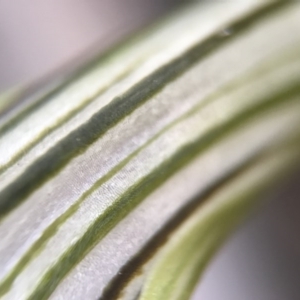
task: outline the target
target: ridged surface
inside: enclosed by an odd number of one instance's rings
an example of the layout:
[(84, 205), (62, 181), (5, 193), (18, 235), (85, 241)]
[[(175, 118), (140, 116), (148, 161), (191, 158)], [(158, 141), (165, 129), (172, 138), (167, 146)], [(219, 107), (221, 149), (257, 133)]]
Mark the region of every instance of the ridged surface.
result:
[(0, 124), (0, 237), (0, 295), (5, 299), (133, 299), (139, 295), (143, 299), (187, 299), (200, 273), (216, 248), (254, 203), (262, 191), (291, 170), (299, 159), (300, 116), (300, 37), (294, 32), (300, 29), (300, 5), (295, 3), (248, 1), (222, 3), (198, 3), (188, 6), (120, 48), (40, 100), (42, 104), (18, 110)]

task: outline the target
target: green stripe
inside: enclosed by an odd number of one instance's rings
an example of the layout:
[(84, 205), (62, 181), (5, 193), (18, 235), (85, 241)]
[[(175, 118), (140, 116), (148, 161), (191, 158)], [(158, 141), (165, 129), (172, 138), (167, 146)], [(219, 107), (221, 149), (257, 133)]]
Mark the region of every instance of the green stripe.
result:
[[(0, 136), (12, 129), (20, 122), (37, 109), (41, 107), (48, 101), (54, 98), (75, 82), (81, 79), (97, 68), (99, 68), (102, 64), (118, 55), (136, 43), (155, 28), (158, 26), (156, 24), (149, 27), (151, 28), (143, 31), (125, 38), (108, 49), (103, 53), (97, 55), (89, 61), (85, 63), (69, 73), (64, 75), (64, 78), (57, 83), (57, 79), (60, 75), (55, 73), (55, 78), (52, 83), (48, 84), (49, 88), (43, 86), (44, 82), (38, 84), (42, 86), (33, 87), (34, 91), (30, 91), (26, 92), (20, 96), (20, 101), (24, 102), (23, 97), (29, 104), (24, 109), (18, 112), (2, 125), (0, 123)], [(35, 97), (36, 93), (43, 93), (43, 96)], [(42, 88), (47, 90), (42, 92)]]
[(260, 158), (261, 154), (251, 157), (236, 167), (228, 173), (214, 182), (211, 182), (209, 186), (203, 191), (188, 201), (186, 205), (180, 209), (180, 211), (167, 222), (159, 231), (155, 232), (154, 236), (144, 245), (142, 249), (121, 268), (116, 276), (109, 283), (98, 300), (110, 300), (117, 299), (132, 279), (134, 278), (135, 274), (140, 274), (142, 268), (157, 252), (166, 242), (171, 234), (186, 220), (191, 216), (198, 207), (207, 201), (209, 197), (220, 189), (228, 184), (233, 179), (238, 177)]
[[(48, 101), (57, 96), (71, 85), (73, 85), (74, 81), (84, 79), (85, 76), (94, 70), (98, 69), (109, 61), (113, 59), (129, 48), (133, 48), (136, 43), (140, 42), (147, 36), (164, 24), (156, 23), (153, 25), (136, 35), (127, 38), (125, 43), (121, 41), (103, 54), (99, 55), (81, 68), (55, 88), (47, 93), (42, 97), (28, 107), (27, 107), (16, 116), (11, 118), (3, 128), (0, 127), (0, 136), (17, 125), (21, 121), (31, 113)], [(126, 67), (128, 68), (118, 75), (109, 83), (101, 88), (92, 96), (88, 98), (76, 108), (74, 108), (65, 115), (59, 119), (57, 123), (46, 128), (29, 143), (15, 154), (8, 163), (0, 166), (0, 175), (4, 172), (25, 155), (43, 138), (55, 130), (64, 123), (71, 119), (75, 115), (86, 107), (118, 82), (126, 78), (139, 65), (145, 61), (148, 57), (141, 56), (130, 65)]]
[[(148, 28), (140, 31), (138, 34), (126, 38), (126, 44), (124, 40), (119, 42), (104, 53), (98, 55), (89, 62), (77, 70), (67, 76), (65, 74), (65, 79), (50, 90), (41, 97), (37, 99), (34, 98), (34, 94), (27, 102), (32, 102), (29, 106), (24, 108), (22, 111), (18, 112), (13, 116), (3, 125), (0, 124), (0, 136), (15, 127), (20, 122), (45, 103), (61, 93), (70, 85), (72, 85), (78, 80), (84, 79), (85, 76), (94, 70), (98, 69), (108, 61), (113, 59), (130, 48), (132, 48), (138, 43), (144, 40), (146, 36), (158, 30), (159, 26), (163, 26), (165, 22), (163, 19)], [(62, 124), (68, 121), (77, 113), (101, 95), (109, 88), (124, 78), (133, 71), (136, 67), (147, 59), (147, 57), (140, 57), (129, 66), (120, 74), (113, 79), (108, 86), (100, 88), (94, 95), (82, 103), (76, 108), (72, 109), (69, 113), (62, 117), (60, 119), (56, 124), (45, 129), (31, 142), (26, 146), (17, 152), (8, 163), (0, 167), (0, 174), (9, 168), (21, 158), (43, 138), (55, 130)], [(22, 95), (22, 97), (26, 99), (27, 95)], [(36, 94), (41, 87), (36, 89)], [(0, 115), (0, 122), (1, 120), (1, 113)]]
[(5, 188), (0, 194), (0, 217), (11, 211), (14, 207), (26, 199), (33, 191), (58, 172), (74, 157), (84, 152), (86, 148), (94, 142), (108, 130), (145, 102), (152, 96), (165, 86), (169, 82), (173, 80), (189, 68), (200, 59), (203, 58), (231, 40), (236, 38), (239, 34), (260, 20), (268, 14), (287, 4), (287, 2), (275, 2), (251, 14), (247, 17), (234, 23), (229, 27), (236, 33), (230, 36), (226, 37), (216, 34), (207, 39), (186, 52), (182, 57), (178, 58), (155, 72), (143, 80), (123, 95), (116, 98), (92, 117), (89, 121), (81, 126), (70, 134), (31, 165), (12, 183)]
[(100, 96), (108, 90), (110, 86), (116, 84), (120, 80), (124, 79), (134, 68), (139, 62), (138, 60), (135, 65), (133, 65), (121, 74), (114, 79), (114, 81), (110, 82), (110, 85), (103, 87), (97, 91), (97, 93), (93, 95), (93, 97), (88, 98), (83, 102), (79, 105), (71, 110), (65, 115), (58, 120), (55, 124), (46, 128), (41, 132), (29, 143), (25, 147), (21, 148), (18, 152), (14, 154), (9, 162), (1, 166), (0, 167), (0, 175), (4, 172), (14, 164), (21, 158), (24, 156), (35, 146), (45, 137), (57, 129), (63, 124), (71, 119), (75, 115), (88, 105), (93, 102), (96, 98)]
[(294, 90), (289, 90), (275, 96), (249, 110), (240, 114), (235, 118), (204, 135), (197, 140), (179, 149), (171, 158), (167, 160), (154, 170), (131, 187), (96, 219), (93, 225), (91, 225), (82, 237), (74, 244), (60, 257), (59, 261), (48, 270), (41, 282), (29, 299), (44, 299), (48, 297), (60, 281), (75, 264), (102, 238), (124, 217), (139, 203), (153, 191), (165, 182), (168, 178), (202, 152), (206, 150), (220, 139), (224, 137), (255, 116), (260, 115), (269, 110), (284, 102), (284, 104), (294, 100), (294, 96), (300, 94), (300, 87), (298, 83)]
[[(227, 93), (233, 90), (242, 83), (248, 82), (253, 79), (258, 80), (265, 75), (272, 72), (272, 68), (268, 65), (266, 69), (263, 65), (261, 69), (257, 70), (244, 78), (240, 78), (232, 83), (229, 84), (216, 93), (206, 99), (188, 111), (183, 115), (169, 124), (161, 130), (140, 147), (119, 163), (105, 175), (97, 180), (90, 188), (79, 197), (77, 201), (73, 204), (49, 226), (47, 228), (42, 235), (30, 248), (27, 252), (20, 260), (11, 272), (0, 285), (0, 295), (6, 293), (9, 289), (15, 278), (28, 263), (45, 244), (57, 231), (60, 225), (64, 222), (77, 211), (83, 201), (103, 184), (113, 177), (113, 176), (139, 153), (143, 150), (159, 137), (180, 122), (197, 113), (208, 104), (215, 100), (226, 91)], [(278, 66), (285, 65), (287, 59), (283, 59)]]
[[(267, 191), (268, 187), (282, 177), (293, 168), (293, 163), (299, 161), (299, 157), (295, 155), (295, 147), (291, 153), (287, 148), (281, 153), (276, 152), (275, 155), (268, 156), (244, 174), (248, 181), (247, 185), (243, 187), (243, 174), (225, 188), (225, 196), (220, 193), (216, 195), (218, 200), (222, 197), (222, 202), (208, 210), (204, 207), (193, 215), (192, 219), (189, 220), (172, 236), (177, 237), (175, 242), (171, 240), (160, 253), (157, 261), (147, 277), (140, 299), (146, 300), (155, 299), (187, 299), (197, 281), (196, 279), (203, 270), (210, 258), (222, 241), (250, 210), (263, 192)], [(250, 177), (250, 183), (248, 176), (253, 169), (255, 176)], [(212, 198), (209, 202), (214, 203), (214, 194)], [(263, 169), (263, 178), (260, 174)], [(297, 153), (299, 153), (299, 149), (297, 144)], [(242, 189), (237, 188), (242, 184)], [(206, 212), (204, 216), (202, 212)]]

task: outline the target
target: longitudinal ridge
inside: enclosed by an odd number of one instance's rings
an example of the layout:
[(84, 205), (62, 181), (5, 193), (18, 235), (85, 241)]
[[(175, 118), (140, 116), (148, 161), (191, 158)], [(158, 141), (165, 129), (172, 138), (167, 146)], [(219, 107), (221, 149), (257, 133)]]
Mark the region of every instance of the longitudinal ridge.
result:
[[(292, 2), (253, 1), (238, 3), (213, 3), (200, 3), (189, 4), (163, 21), (106, 56), (77, 76), (70, 78), (65, 84), (46, 95), (38, 105), (20, 107), (20, 117), (13, 116), (0, 125), (0, 294), (3, 299), (183, 299), (188, 299), (201, 273), (221, 243), (254, 205), (275, 183), (292, 172), (299, 160), (300, 118), (300, 37), (294, 33), (296, 23), (300, 28), (300, 4)], [(201, 244), (203, 251), (197, 251)]]

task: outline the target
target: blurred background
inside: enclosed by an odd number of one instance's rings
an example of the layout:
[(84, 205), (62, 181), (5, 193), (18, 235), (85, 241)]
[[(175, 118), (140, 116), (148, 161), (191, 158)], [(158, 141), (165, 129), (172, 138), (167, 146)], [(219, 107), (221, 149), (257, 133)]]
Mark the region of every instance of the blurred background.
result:
[(16, 85), (38, 80), (62, 67), (67, 68), (75, 68), (87, 56), (92, 56), (96, 53), (103, 52), (112, 45), (158, 18), (180, 2), (180, 0), (60, 0), (18, 0), (14, 1), (8, 0), (0, 0), (0, 92)]
[[(88, 57), (93, 57), (95, 53), (103, 52), (117, 42), (164, 15), (183, 1), (176, 0), (31, 0), (0, 0), (0, 91), (4, 91), (10, 88), (40, 80), (55, 72), (75, 69)], [(290, 181), (274, 193), (265, 206), (251, 218), (235, 233), (218, 254), (208, 268), (192, 299), (218, 300), (295, 300), (300, 299), (300, 251), (299, 234), (300, 230), (298, 194), (300, 190), (299, 173)]]

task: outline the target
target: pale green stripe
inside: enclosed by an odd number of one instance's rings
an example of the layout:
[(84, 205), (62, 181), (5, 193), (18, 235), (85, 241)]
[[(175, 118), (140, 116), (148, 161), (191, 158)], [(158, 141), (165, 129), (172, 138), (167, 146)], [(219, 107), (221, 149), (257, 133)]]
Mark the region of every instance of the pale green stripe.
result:
[[(251, 81), (261, 81), (268, 73), (272, 73), (274, 66), (272, 61), (271, 64), (262, 65), (258, 70), (254, 69), (254, 71), (228, 84), (212, 95), (194, 107), (179, 118), (175, 120), (165, 127), (139, 148), (123, 160), (104, 176), (98, 179), (93, 186), (92, 186), (64, 213), (58, 218), (46, 229), (42, 235), (32, 246), (20, 260), (16, 266), (0, 284), (0, 294), (8, 290), (14, 279), (17, 275), (36, 255), (36, 253), (42, 249), (47, 241), (55, 234), (61, 224), (62, 224), (77, 211), (83, 201), (102, 185), (110, 179), (138, 154), (155, 141), (161, 136), (166, 133), (172, 128), (198, 112), (206, 106), (217, 100), (222, 96), (235, 91), (237, 87), (241, 88), (243, 84), (251, 85)], [(282, 60), (280, 66), (281, 67), (285, 66), (286, 62), (291, 63), (290, 59), (298, 58), (291, 55), (286, 56), (282, 56)]]
[(140, 300), (155, 300), (159, 299), (170, 300), (181, 300), (188, 299), (200, 275), (215, 251), (236, 225), (245, 217), (260, 198), (261, 194), (268, 187), (284, 175), (299, 158), (298, 143), (296, 148), (287, 149), (268, 157), (256, 164), (248, 171), (213, 195), (210, 200), (196, 211), (194, 215), (181, 226), (168, 242), (158, 255), (157, 261), (146, 281)]

